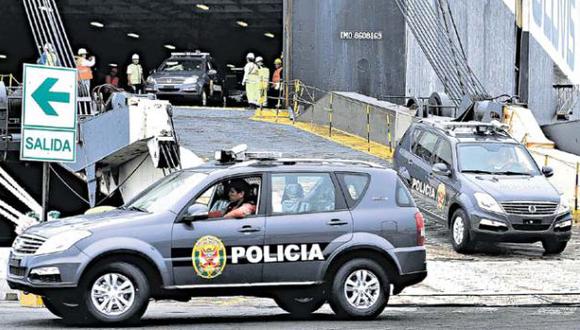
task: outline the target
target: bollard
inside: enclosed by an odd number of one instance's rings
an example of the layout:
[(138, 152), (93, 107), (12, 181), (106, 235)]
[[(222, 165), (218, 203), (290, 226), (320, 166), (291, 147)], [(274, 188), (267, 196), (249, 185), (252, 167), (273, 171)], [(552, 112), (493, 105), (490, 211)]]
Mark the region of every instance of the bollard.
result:
[(544, 166), (548, 166), (548, 164), (549, 156), (547, 155), (545, 155)]
[(331, 91), (330, 95), (329, 108), (329, 137), (333, 136), (332, 135), (333, 116), (333, 94)]
[[(298, 96), (297, 96), (300, 86), (300, 84), (298, 80), (296, 80), (294, 84), (294, 88), (293, 101), (294, 106), (293, 107), (293, 111), (294, 115), (293, 118), (296, 118), (297, 114), (298, 116), (297, 110), (298, 112)], [(293, 124), (295, 124), (295, 120), (293, 119)]]
[(371, 106), (369, 105), (367, 105), (367, 111), (366, 115), (367, 125), (367, 140), (368, 150), (370, 153), (371, 149), (370, 130), (370, 116)]

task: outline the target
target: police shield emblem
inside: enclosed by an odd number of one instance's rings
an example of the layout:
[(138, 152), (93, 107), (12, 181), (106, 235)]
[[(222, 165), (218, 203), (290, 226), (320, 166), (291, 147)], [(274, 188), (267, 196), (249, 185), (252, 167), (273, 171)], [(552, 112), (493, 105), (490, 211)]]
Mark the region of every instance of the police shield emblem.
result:
[(227, 256), (225, 247), (221, 240), (217, 237), (208, 235), (200, 238), (195, 244), (192, 251), (192, 261), (195, 272), (199, 276), (206, 279), (211, 279), (221, 275), (226, 265)]

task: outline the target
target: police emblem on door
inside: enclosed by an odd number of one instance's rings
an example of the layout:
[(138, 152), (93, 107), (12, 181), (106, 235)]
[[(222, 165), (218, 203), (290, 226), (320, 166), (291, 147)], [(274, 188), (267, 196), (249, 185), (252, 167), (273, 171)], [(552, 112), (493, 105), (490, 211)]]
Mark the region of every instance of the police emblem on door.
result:
[(199, 276), (206, 279), (211, 279), (221, 275), (226, 265), (227, 256), (225, 247), (221, 240), (217, 237), (208, 235), (200, 238), (195, 244), (192, 251), (192, 261), (195, 272)]

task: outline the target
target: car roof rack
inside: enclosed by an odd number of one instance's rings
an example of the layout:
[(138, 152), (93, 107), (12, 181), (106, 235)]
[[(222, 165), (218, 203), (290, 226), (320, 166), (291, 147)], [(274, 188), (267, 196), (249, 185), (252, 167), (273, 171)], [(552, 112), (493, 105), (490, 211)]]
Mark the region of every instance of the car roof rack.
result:
[(301, 164), (334, 165), (353, 165), (364, 166), (374, 168), (386, 168), (383, 166), (372, 162), (366, 161), (357, 160), (335, 159), (331, 159), (297, 158), (276, 158), (278, 159), (263, 160), (265, 159), (259, 160), (252, 164), (265, 165), (294, 165)]
[(450, 135), (455, 136), (456, 133), (468, 133), (466, 132), (455, 132), (459, 129), (471, 129), (470, 132), (475, 131), (476, 134), (498, 134), (512, 138), (508, 131), (510, 125), (494, 120), (490, 121), (492, 122), (485, 122), (471, 121), (467, 122), (445, 121), (423, 121), (423, 122), (432, 126), (433, 127), (441, 129), (445, 131)]

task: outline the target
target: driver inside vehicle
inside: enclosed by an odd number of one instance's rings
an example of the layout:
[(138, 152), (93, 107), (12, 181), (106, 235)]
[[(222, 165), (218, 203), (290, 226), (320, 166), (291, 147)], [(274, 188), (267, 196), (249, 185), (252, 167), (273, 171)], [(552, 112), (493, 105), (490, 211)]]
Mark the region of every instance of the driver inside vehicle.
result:
[(228, 189), (228, 193), (229, 203), (224, 211), (214, 211), (210, 212), (210, 217), (213, 218), (217, 217), (232, 218), (240, 219), (246, 217), (246, 216), (255, 214), (256, 210), (256, 206), (250, 199), (250, 185), (245, 180), (241, 179), (230, 182)]

